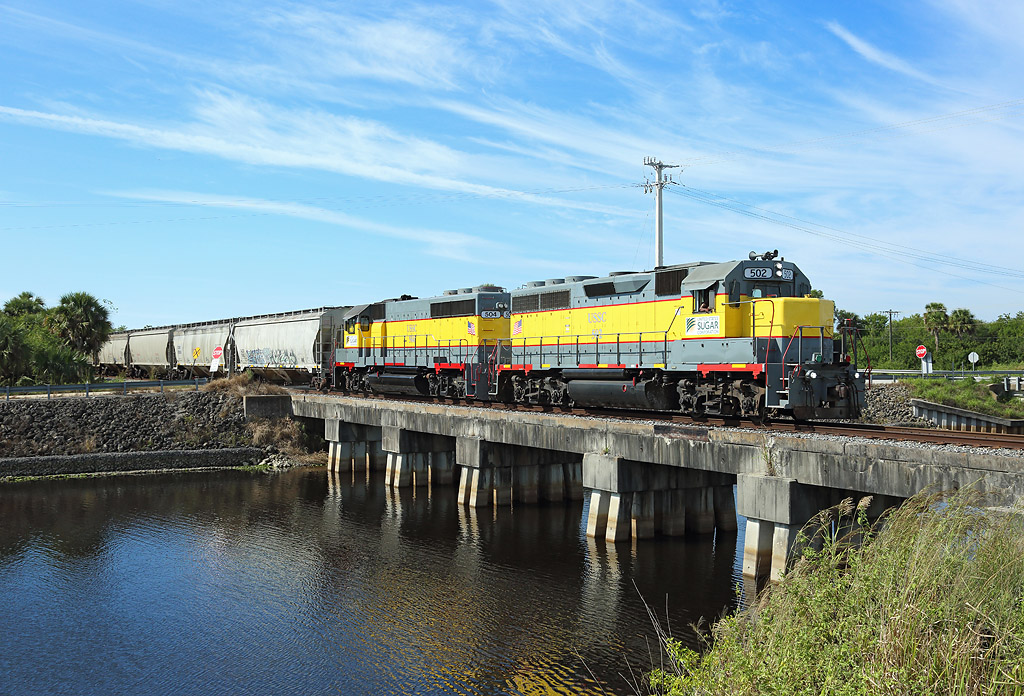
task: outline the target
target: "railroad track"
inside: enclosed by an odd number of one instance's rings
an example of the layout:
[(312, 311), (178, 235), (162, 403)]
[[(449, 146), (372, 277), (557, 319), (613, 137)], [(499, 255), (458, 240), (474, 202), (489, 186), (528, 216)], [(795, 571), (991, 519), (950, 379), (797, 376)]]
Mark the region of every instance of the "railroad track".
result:
[[(1020, 435), (924, 428), (913, 428), (854, 423), (815, 422), (784, 420), (753, 421), (749, 419), (718, 417), (696, 417), (667, 412), (604, 408), (570, 408), (449, 399), (412, 397), (401, 395), (355, 395), (332, 391), (326, 394), (340, 397), (345, 396), (412, 403), (433, 403), (445, 405), (503, 410), (511, 412), (544, 413), (625, 420), (654, 421), (689, 426), (737, 427), (762, 429), (767, 433), (801, 433), (947, 445), (1024, 450), (1024, 435)], [(309, 388), (294, 388), (295, 391), (309, 392)]]

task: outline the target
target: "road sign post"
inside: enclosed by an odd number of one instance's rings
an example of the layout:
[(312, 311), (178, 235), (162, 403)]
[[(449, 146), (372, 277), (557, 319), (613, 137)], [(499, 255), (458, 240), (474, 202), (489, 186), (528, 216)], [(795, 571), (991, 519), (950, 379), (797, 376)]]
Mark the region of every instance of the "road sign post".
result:
[(920, 345), (915, 349), (915, 354), (921, 361), (921, 371), (923, 375), (931, 374), (933, 370), (932, 363), (932, 357), (926, 346)]
[(972, 365), (972, 371), (976, 371), (976, 365), (980, 358), (980, 357), (976, 352), (972, 351), (968, 356), (968, 360)]
[(212, 359), (211, 363), (210, 368), (211, 375), (219, 370), (220, 361), (222, 356), (223, 352), (222, 346), (218, 346), (213, 349), (212, 355)]

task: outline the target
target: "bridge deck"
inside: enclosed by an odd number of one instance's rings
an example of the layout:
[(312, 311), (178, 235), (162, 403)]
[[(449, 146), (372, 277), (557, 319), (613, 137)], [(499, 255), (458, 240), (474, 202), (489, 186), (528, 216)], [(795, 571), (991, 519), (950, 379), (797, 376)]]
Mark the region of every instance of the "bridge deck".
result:
[(1006, 491), (1011, 499), (1024, 499), (1024, 456), (1019, 452), (983, 452), (920, 444), (808, 435), (776, 434), (764, 431), (587, 418), (550, 413), (529, 413), (451, 405), (304, 394), (291, 397), (294, 415), (378, 427), (387, 427), (454, 438), (471, 438), (502, 444), (581, 454), (602, 454), (627, 460), (730, 474), (767, 474), (769, 461), (776, 475), (810, 485), (907, 498), (930, 486), (940, 491), (975, 484), (983, 491)]

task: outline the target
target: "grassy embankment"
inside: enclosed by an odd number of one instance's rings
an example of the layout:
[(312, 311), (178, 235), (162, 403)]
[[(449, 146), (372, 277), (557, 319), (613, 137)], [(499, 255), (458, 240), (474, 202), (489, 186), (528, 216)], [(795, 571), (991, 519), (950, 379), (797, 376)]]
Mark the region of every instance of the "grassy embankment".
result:
[[(307, 432), (299, 422), (291, 418), (269, 419), (260, 418), (247, 421), (245, 425), (246, 433), (252, 445), (260, 447), (273, 446), (289, 458), (308, 464), (325, 464), (327, 455), (323, 450), (323, 438)], [(202, 391), (225, 394), (239, 398), (249, 395), (259, 395), (288, 394), (287, 390), (279, 386), (254, 379), (251, 373), (244, 372), (229, 378), (212, 380), (200, 388)]]
[(956, 380), (934, 379), (907, 379), (900, 382), (908, 386), (914, 398), (981, 413), (1006, 418), (1024, 418), (1024, 401), (1019, 400), (1008, 394), (997, 395), (990, 389), (992, 382), (976, 382), (972, 379)]
[(980, 514), (981, 495), (966, 489), (947, 498), (921, 495), (890, 514), (877, 534), (861, 518), (856, 531), (870, 540), (857, 548), (830, 532), (859, 514), (850, 504), (824, 513), (807, 528), (826, 532), (822, 551), (806, 552), (780, 584), (767, 589), (751, 608), (720, 620), (706, 637), (707, 649), (701, 656), (668, 637), (663, 638), (669, 666), (650, 675), (652, 693), (676, 696), (687, 694), (1024, 694), (1024, 524), (1020, 515)]

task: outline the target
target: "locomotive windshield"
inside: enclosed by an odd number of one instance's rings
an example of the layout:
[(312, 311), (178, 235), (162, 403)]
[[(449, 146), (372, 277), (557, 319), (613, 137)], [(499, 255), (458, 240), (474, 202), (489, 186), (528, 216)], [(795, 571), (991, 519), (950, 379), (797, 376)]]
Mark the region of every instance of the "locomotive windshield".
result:
[(793, 282), (780, 282), (778, 283), (772, 282), (770, 283), (758, 283), (751, 286), (750, 297), (754, 298), (783, 297), (794, 297)]

